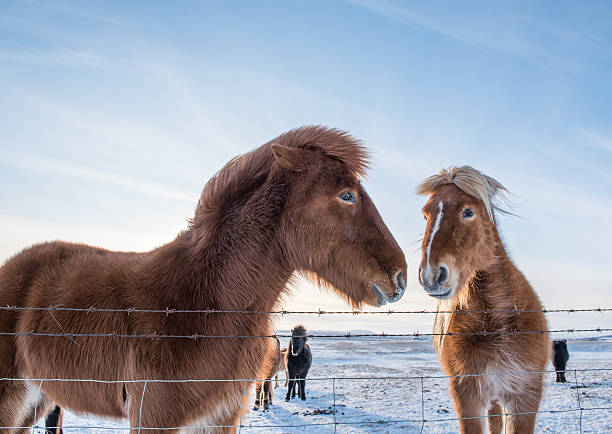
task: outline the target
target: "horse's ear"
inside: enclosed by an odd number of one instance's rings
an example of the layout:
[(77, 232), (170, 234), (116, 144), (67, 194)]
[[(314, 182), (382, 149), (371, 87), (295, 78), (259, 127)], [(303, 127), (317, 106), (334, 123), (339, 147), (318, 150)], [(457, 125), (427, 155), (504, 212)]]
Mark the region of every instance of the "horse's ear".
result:
[(298, 172), (302, 171), (306, 169), (306, 156), (303, 150), (272, 143), (271, 148), (276, 161), (281, 167), (287, 170)]

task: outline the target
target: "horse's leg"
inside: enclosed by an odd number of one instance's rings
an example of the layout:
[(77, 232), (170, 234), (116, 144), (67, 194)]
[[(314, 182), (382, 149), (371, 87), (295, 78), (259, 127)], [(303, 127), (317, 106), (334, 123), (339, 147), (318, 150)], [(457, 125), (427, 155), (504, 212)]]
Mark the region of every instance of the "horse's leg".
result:
[(450, 384), (451, 394), (453, 398), (459, 420), (461, 434), (483, 434), (486, 430), (486, 418), (484, 417), (486, 408), (478, 392), (479, 390), (477, 380), (473, 377), (456, 377), (451, 380)]
[[(29, 427), (35, 423), (34, 414), (37, 418), (45, 416), (49, 410), (52, 403), (46, 396), (39, 392), (39, 385), (33, 382), (15, 381), (0, 381), (0, 426), (7, 427), (16, 427), (8, 432), (11, 433), (25, 433), (29, 432)], [(5, 370), (0, 368), (2, 375)]]
[(270, 401), (270, 396), (271, 384), (269, 381), (265, 381), (263, 387), (263, 402), (264, 410), (268, 410), (269, 409)]
[(561, 371), (556, 371), (556, 382), (562, 382), (561, 377), (562, 379), (561, 375)]
[(305, 389), (306, 382), (304, 377), (301, 379), (300, 380), (300, 386), (301, 384), (300, 391), (300, 396), (301, 400), (306, 400)]
[(240, 381), (226, 394), (222, 401), (215, 402), (211, 407), (198, 409), (196, 414), (189, 406), (181, 405), (181, 401), (168, 405), (173, 397), (182, 396), (185, 392), (191, 390), (189, 386), (166, 383), (148, 383), (145, 391), (143, 383), (132, 383), (126, 386), (128, 397), (128, 402), (132, 403), (127, 409), (132, 434), (159, 434), (178, 433), (182, 434), (227, 433), (235, 433), (237, 428), (244, 419), (244, 413), (247, 409), (250, 385)]
[(542, 389), (541, 377), (521, 394), (510, 397), (508, 404), (510, 412), (515, 414), (508, 416), (507, 433), (512, 434), (527, 434), (534, 433), (536, 417), (541, 397)]
[(24, 428), (17, 429), (13, 432), (17, 433), (21, 433), (25, 434), (30, 432), (30, 428), (25, 428), (33, 426), (42, 416), (43, 418), (52, 410), (54, 403), (45, 395), (41, 394), (36, 401), (32, 402), (26, 411), (24, 416), (19, 423), (19, 426)]
[(490, 434), (499, 434), (502, 432), (503, 424), (503, 420), (501, 415), (503, 414), (502, 406), (498, 402), (494, 402), (488, 412), (488, 418), (489, 430)]
[(255, 397), (254, 410), (258, 410), (261, 405), (262, 384), (259, 380), (256, 384)]
[(288, 386), (287, 393), (285, 399), (287, 401), (289, 401), (291, 399), (291, 395), (293, 388), (295, 384), (295, 380), (293, 379), (289, 379), (288, 382)]
[(564, 370), (565, 371), (561, 371), (560, 376), (560, 382), (565, 383), (567, 382), (566, 377), (565, 378), (566, 371)]
[(292, 392), (292, 398), (295, 398), (297, 392), (299, 388), (299, 380), (300, 376), (298, 375), (296, 375), (293, 385)]
[[(8, 380), (4, 380), (0, 382), (0, 426), (5, 427), (14, 427), (19, 426), (26, 406), (26, 400), (27, 392), (25, 383), (18, 381)], [(0, 338), (0, 378), (14, 378), (19, 376), (15, 371), (15, 350), (13, 342), (6, 337)]]

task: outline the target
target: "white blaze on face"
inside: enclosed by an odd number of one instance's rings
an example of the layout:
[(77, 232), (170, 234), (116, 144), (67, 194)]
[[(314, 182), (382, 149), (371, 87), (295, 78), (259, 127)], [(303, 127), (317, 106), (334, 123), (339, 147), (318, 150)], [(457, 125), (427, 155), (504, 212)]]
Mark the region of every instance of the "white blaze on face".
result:
[(423, 274), (423, 282), (433, 280), (434, 272), (429, 262), (431, 247), (433, 240), (435, 235), (439, 229), (441, 220), (442, 220), (444, 214), (443, 211), (443, 201), (440, 201), (438, 205), (438, 213), (435, 220), (434, 225), (429, 238), (426, 250), (426, 257), (427, 261), (426, 263), (426, 267)]

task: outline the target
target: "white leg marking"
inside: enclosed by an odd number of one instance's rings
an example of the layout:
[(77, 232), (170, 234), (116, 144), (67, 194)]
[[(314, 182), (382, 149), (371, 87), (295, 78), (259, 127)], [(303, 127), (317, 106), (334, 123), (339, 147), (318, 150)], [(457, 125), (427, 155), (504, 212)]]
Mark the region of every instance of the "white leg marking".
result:
[(18, 416), (16, 420), (18, 424), (18, 426), (22, 426), (25, 422), (26, 418), (30, 413), (30, 412), (37, 404), (42, 394), (40, 393), (39, 385), (31, 381), (25, 381), (26, 393), (21, 409), (17, 412)]
[(439, 229), (441, 221), (444, 215), (443, 210), (443, 201), (440, 201), (438, 205), (439, 210), (430, 236), (426, 250), (426, 256), (427, 260), (426, 264), (426, 268), (424, 272), (424, 281), (433, 278), (434, 273), (432, 268), (429, 262), (431, 247), (433, 240), (435, 235)]

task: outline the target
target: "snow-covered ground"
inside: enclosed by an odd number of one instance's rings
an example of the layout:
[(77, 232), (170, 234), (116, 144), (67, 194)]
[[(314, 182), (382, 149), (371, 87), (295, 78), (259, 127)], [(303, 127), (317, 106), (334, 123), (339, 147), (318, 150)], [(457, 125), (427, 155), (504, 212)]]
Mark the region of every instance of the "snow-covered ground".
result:
[[(447, 380), (439, 368), (430, 340), (406, 338), (381, 338), (325, 339), (321, 338), (309, 340), (313, 355), (313, 364), (307, 385), (307, 400), (284, 401), (285, 388), (279, 387), (269, 411), (254, 411), (250, 408), (243, 421), (242, 432), (284, 433), (305, 431), (316, 433), (338, 432), (342, 433), (397, 432), (458, 432), (458, 424), (448, 389)], [(555, 383), (555, 373), (546, 374), (547, 384), (537, 420), (536, 432), (612, 432), (612, 337), (595, 339), (568, 340), (570, 355), (566, 384)], [(64, 419), (65, 432), (126, 432), (127, 421), (115, 421), (68, 413)], [(379, 377), (367, 379), (362, 377)]]

